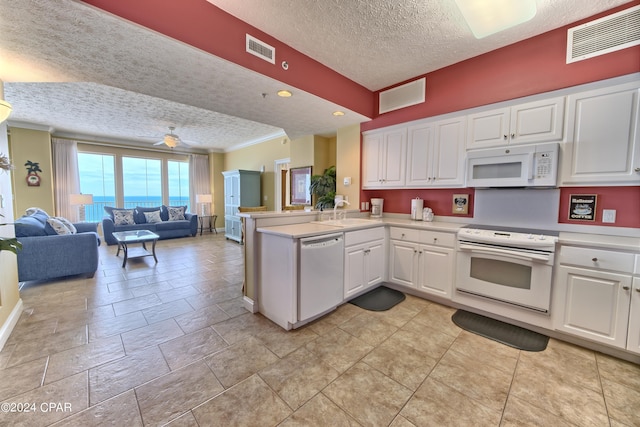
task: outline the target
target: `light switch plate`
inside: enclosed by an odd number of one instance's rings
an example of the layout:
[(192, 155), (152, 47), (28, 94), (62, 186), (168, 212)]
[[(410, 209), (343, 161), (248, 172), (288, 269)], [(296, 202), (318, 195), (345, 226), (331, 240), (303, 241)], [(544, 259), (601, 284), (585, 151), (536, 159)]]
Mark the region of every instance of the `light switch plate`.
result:
[(605, 209), (603, 210), (602, 221), (604, 223), (615, 223), (616, 219), (616, 210), (609, 209)]

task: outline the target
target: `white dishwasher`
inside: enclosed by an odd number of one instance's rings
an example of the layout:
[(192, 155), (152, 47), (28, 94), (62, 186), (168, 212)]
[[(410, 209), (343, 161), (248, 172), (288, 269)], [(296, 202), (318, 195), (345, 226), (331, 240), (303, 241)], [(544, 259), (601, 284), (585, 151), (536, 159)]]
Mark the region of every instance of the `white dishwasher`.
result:
[(336, 308), (343, 300), (344, 242), (343, 233), (330, 234), (300, 239), (299, 276), (298, 281), (299, 285), (298, 296), (298, 321), (305, 321)]

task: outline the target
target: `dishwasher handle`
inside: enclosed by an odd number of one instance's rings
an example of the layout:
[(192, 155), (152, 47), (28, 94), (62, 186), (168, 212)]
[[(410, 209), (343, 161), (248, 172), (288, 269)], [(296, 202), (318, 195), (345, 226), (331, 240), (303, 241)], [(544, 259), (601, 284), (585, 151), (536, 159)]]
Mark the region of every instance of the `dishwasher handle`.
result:
[(343, 233), (335, 233), (335, 234), (316, 236), (305, 238), (300, 239), (301, 245), (303, 248), (324, 247), (332, 246), (341, 243), (343, 239)]

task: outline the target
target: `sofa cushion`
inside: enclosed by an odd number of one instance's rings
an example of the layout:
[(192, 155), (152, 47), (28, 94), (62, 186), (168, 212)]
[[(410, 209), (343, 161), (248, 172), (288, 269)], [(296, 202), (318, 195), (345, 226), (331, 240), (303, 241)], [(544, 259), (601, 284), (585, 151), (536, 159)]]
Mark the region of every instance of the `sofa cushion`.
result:
[(47, 229), (50, 227), (54, 232), (53, 234), (62, 235), (74, 234), (60, 219), (56, 218), (48, 218), (47, 221), (47, 226), (45, 226), (45, 231), (46, 229), (48, 234), (52, 234)]
[(114, 212), (119, 211), (132, 211), (132, 209), (119, 208), (108, 206), (104, 206), (104, 209), (111, 219), (115, 221), (115, 216)]
[(162, 220), (160, 214), (160, 210), (154, 210), (156, 211), (147, 212), (143, 212), (145, 219), (147, 223), (155, 223), (162, 222)]
[(114, 222), (116, 226), (121, 225), (128, 225), (135, 224), (134, 217), (134, 210), (130, 209), (131, 210), (120, 209), (122, 210), (117, 210), (113, 209), (114, 218)]
[(138, 224), (143, 224), (147, 222), (146, 217), (144, 214), (148, 212), (152, 212), (157, 211), (161, 212), (161, 206), (151, 207), (143, 207), (137, 206), (135, 209), (134, 216), (135, 222)]
[(16, 237), (46, 236), (45, 225), (38, 219), (31, 216), (23, 216), (15, 221), (14, 225), (15, 229), (15, 233)]
[(168, 212), (168, 217), (169, 215), (168, 221), (172, 221), (185, 220), (185, 208), (183, 207), (169, 207), (167, 208)]
[(168, 206), (162, 205), (161, 210), (161, 217), (163, 221), (169, 221), (169, 213), (168, 208), (182, 208), (183, 210), (183, 214), (187, 212), (187, 207), (186, 205), (182, 206)]
[(190, 221), (186, 220), (178, 220), (174, 221), (165, 221), (154, 224), (158, 232), (168, 231), (173, 230), (181, 230), (186, 229), (187, 231), (190, 227)]

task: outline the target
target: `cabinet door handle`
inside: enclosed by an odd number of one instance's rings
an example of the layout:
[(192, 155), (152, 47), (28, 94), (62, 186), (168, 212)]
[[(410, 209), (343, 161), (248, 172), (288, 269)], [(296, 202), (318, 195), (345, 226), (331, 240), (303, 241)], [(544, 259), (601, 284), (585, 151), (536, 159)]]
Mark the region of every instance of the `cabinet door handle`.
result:
[(512, 133), (511, 136), (511, 138), (515, 138), (515, 133)]
[(598, 262), (598, 258), (597, 257), (593, 257), (595, 258), (592, 258), (593, 263), (594, 262)]
[(623, 286), (623, 290), (628, 290), (631, 288), (628, 286)]
[(508, 135), (506, 134), (504, 134), (503, 137), (506, 141), (508, 137)]
[(640, 172), (640, 167), (638, 167), (633, 170), (636, 172)]
[(437, 240), (439, 239), (435, 238), (433, 240), (434, 243), (437, 243)]

